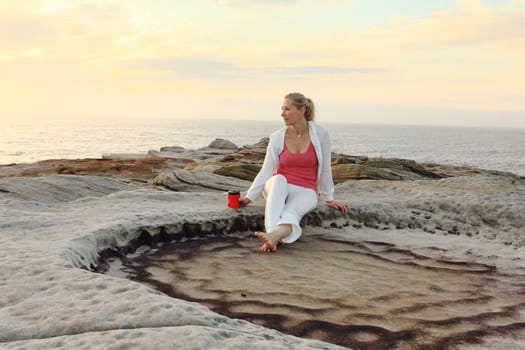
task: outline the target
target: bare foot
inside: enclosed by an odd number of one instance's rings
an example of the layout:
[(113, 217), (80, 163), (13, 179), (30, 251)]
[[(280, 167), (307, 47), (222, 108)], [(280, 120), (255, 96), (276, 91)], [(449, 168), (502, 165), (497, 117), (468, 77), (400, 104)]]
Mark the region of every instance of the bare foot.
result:
[(269, 234), (262, 232), (255, 232), (255, 234), (264, 244), (258, 250), (265, 253), (270, 252), (275, 252), (277, 249), (277, 242), (273, 242), (272, 238)]
[(266, 244), (263, 244), (260, 248), (259, 246), (259, 251), (263, 253), (266, 253), (273, 252), (270, 247)]

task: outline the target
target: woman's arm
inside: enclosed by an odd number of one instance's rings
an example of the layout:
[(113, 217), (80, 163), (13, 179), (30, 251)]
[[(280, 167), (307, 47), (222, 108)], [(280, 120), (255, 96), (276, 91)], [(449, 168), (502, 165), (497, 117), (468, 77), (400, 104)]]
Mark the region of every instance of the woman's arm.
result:
[(348, 209), (347, 205), (344, 203), (339, 201), (333, 200), (329, 201), (325, 201), (325, 205), (341, 211), (344, 213), (347, 213)]
[(333, 200), (334, 186), (332, 177), (331, 162), (331, 142), (329, 134), (327, 130), (322, 127), (319, 127), (318, 136), (321, 147), (321, 154), (322, 160), (319, 165), (321, 168), (321, 172), (318, 185), (319, 187), (319, 192), (324, 200), (329, 201)]
[(241, 198), (239, 201), (239, 207), (244, 207), (250, 204), (251, 202), (252, 201), (248, 198)]
[(331, 164), (331, 141), (330, 136), (327, 130), (323, 128), (319, 133), (319, 137), (322, 151), (322, 156), (321, 173), (319, 181), (319, 191), (322, 196), (325, 200), (325, 205), (334, 209), (342, 211), (343, 213), (347, 213), (348, 209), (346, 203), (339, 201), (333, 199), (334, 190), (335, 190), (333, 182)]
[(256, 200), (261, 193), (267, 180), (271, 177), (277, 168), (279, 161), (279, 155), (280, 151), (278, 145), (283, 135), (278, 134), (280, 133), (276, 133), (269, 137), (269, 143), (266, 152), (265, 158), (261, 169), (255, 178), (248, 190), (245, 198), (249, 200), (248, 204)]

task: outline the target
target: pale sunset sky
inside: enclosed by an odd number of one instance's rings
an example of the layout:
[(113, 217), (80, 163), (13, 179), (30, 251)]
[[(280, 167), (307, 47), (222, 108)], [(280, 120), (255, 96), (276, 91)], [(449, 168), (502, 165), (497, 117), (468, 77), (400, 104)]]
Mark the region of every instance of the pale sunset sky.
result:
[(0, 120), (63, 120), (172, 118), (279, 120), (282, 97), (286, 92), (299, 91), (312, 98), (318, 107), (318, 121), (360, 123), (484, 126), (525, 128), (525, 0), (264, 0), (22, 0), (0, 0)]

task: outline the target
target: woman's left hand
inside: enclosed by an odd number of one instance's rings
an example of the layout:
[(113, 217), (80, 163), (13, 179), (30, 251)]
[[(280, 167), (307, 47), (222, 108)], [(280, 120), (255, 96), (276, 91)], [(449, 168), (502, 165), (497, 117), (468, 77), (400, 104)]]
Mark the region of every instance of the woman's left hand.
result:
[(330, 200), (332, 201), (326, 201), (325, 204), (326, 205), (335, 209), (338, 210), (342, 211), (343, 213), (347, 213), (348, 209), (346, 204), (342, 202), (334, 200)]

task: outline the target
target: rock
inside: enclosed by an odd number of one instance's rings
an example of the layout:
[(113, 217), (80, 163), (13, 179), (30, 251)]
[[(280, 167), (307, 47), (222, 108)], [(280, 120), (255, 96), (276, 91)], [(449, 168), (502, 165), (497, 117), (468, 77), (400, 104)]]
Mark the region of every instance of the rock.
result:
[(525, 177), (521, 176), (508, 172), (475, 168), (470, 167), (466, 166), (460, 166), (446, 165), (431, 163), (424, 163), (420, 165), (427, 170), (432, 172), (438, 175), (442, 178), (446, 177), (467, 176), (473, 176), (482, 174), (491, 175), (495, 175), (507, 177), (511, 177), (517, 179), (524, 179)]
[(334, 158), (332, 156), (331, 164), (332, 166), (342, 164), (355, 164), (359, 161), (355, 158), (353, 158), (351, 159), (347, 157), (343, 158), (338, 158), (340, 157)]
[(9, 198), (19, 200), (27, 200), (41, 202), (67, 202), (86, 197), (99, 197), (121, 191), (134, 190), (138, 188), (107, 177), (93, 176), (57, 175), (51, 175), (42, 177), (22, 177), (0, 178), (0, 198)]
[(342, 154), (334, 154), (333, 152), (332, 157), (331, 163), (332, 165), (343, 164), (349, 164), (347, 163), (354, 164), (361, 164), (368, 161), (368, 157), (364, 156), (354, 156)]
[(166, 171), (159, 174), (154, 180), (153, 184), (159, 186), (178, 192), (188, 192), (202, 190), (202, 187), (194, 184), (189, 184), (178, 179), (175, 175), (173, 171)]
[(165, 146), (160, 148), (160, 152), (167, 152), (180, 153), (184, 151), (185, 149), (184, 147), (178, 146)]
[(180, 157), (180, 152), (163, 152), (155, 150), (149, 150), (148, 153), (149, 156), (167, 158), (176, 158)]
[(58, 174), (81, 175), (89, 175), (106, 176), (122, 180), (134, 180), (149, 181), (154, 179), (160, 171), (175, 166), (177, 163), (167, 159), (149, 156), (145, 158), (133, 159), (88, 159), (70, 160), (66, 159), (58, 160), (48, 160), (27, 164), (18, 164), (14, 166), (0, 166), (0, 177), (25, 176), (38, 176)]
[(335, 182), (338, 183), (353, 179), (363, 179), (386, 180), (396, 181), (401, 180), (436, 179), (442, 178), (438, 174), (426, 169), (414, 161), (401, 159), (388, 159), (376, 158), (369, 160), (361, 160), (364, 158), (352, 157), (339, 157), (332, 161), (332, 174)]
[(208, 146), (209, 148), (226, 149), (236, 149), (238, 148), (235, 144), (230, 141), (224, 139), (218, 138), (215, 139), (215, 140), (211, 142)]
[(268, 146), (269, 142), (269, 137), (265, 137), (258, 140), (260, 141), (256, 143), (251, 147), (260, 148), (264, 148), (264, 149)]
[(376, 168), (370, 167), (360, 164), (354, 164), (348, 163), (346, 164), (339, 164), (332, 167), (332, 174), (335, 184), (340, 183), (349, 180), (371, 179), (380, 180), (402, 180), (402, 177), (397, 173), (389, 169)]
[(182, 168), (189, 164), (197, 162), (195, 160), (190, 158), (187, 154), (183, 154), (179, 152), (161, 152), (153, 150), (149, 150), (148, 154), (153, 157), (166, 158), (171, 160), (169, 161), (173, 161), (172, 164), (177, 164), (177, 167), (181, 167)]
[[(3, 251), (0, 267), (0, 283), (5, 296), (0, 305), (0, 341), (4, 347), (29, 349), (130, 347), (164, 349), (186, 347), (245, 348), (336, 349), (327, 343), (293, 337), (240, 320), (239, 298), (246, 300), (258, 312), (251, 320), (258, 323), (260, 314), (272, 325), (291, 324), (287, 316), (304, 314), (342, 316), (347, 323), (303, 322), (292, 324), (298, 335), (326, 336), (330, 331), (346, 337), (350, 348), (362, 346), (425, 348), (441, 348), (466, 343), (478, 348), (524, 348), (523, 309), (523, 272), (525, 268), (525, 207), (525, 181), (516, 176), (490, 171), (423, 167), (412, 161), (341, 157), (332, 168), (337, 183), (336, 197), (349, 205), (347, 215), (322, 205), (304, 217), (303, 224), (325, 228), (306, 228), (300, 241), (269, 257), (255, 254), (260, 242), (250, 234), (238, 242), (232, 240), (240, 231), (262, 226), (264, 209), (262, 199), (241, 210), (227, 208), (225, 190), (233, 189), (245, 190), (251, 182), (231, 176), (255, 172), (264, 157), (264, 147), (245, 147), (235, 151), (205, 150), (180, 152), (181, 159), (168, 158), (57, 160), (0, 167), (0, 245)], [(234, 311), (232, 319), (212, 313), (206, 306), (173, 298), (138, 283), (94, 272), (105, 252), (130, 253), (134, 245), (149, 240), (153, 249), (183, 241), (190, 246), (171, 269), (195, 280), (193, 286), (210, 288), (189, 296), (191, 301), (219, 302)], [(322, 286), (334, 285), (343, 302), (353, 303), (345, 310), (339, 303), (312, 309), (311, 295), (300, 288)], [(122, 183), (136, 178), (187, 193), (140, 188)], [(234, 283), (248, 284), (256, 290), (248, 291), (243, 287), (223, 293), (213, 285), (221, 278), (227, 288), (234, 287), (230, 276), (238, 277)], [(302, 266), (306, 277), (286, 284), (290, 273), (282, 266)], [(268, 270), (263, 259), (284, 274), (267, 280), (252, 269)], [(201, 251), (214, 256), (214, 261), (202, 256), (211, 268), (192, 262)], [(281, 293), (270, 293), (283, 287), (301, 294), (284, 301)], [(414, 181), (345, 181), (360, 178), (423, 179)], [(419, 286), (407, 292), (406, 275)], [(203, 244), (206, 236), (215, 236), (214, 246)], [(337, 295), (329, 291), (321, 293), (320, 302), (326, 304), (326, 295)], [(248, 283), (234, 268), (251, 275)], [(220, 169), (228, 170), (229, 177), (214, 173)], [(266, 312), (254, 295), (271, 308)], [(329, 267), (319, 273), (310, 272), (317, 267)], [(273, 314), (277, 302), (283, 315)], [(194, 170), (177, 169), (179, 162)], [(436, 173), (447, 178), (430, 181)], [(342, 287), (342, 281), (358, 281)], [(252, 258), (253, 264), (238, 264)], [(347, 298), (349, 288), (356, 298)], [(155, 285), (170, 286), (165, 280)], [(436, 300), (429, 299), (432, 290)]]
[(178, 169), (163, 172), (155, 179), (154, 184), (163, 186), (176, 191), (205, 190), (227, 191), (233, 189), (245, 191), (250, 186), (250, 182), (232, 177), (228, 177), (211, 173), (200, 171), (191, 171)]
[(150, 156), (147, 154), (138, 153), (124, 154), (110, 153), (108, 154), (104, 154), (102, 155), (102, 159), (111, 160), (132, 160), (149, 158)]
[[(193, 228), (201, 222), (212, 232), (223, 229), (227, 232), (241, 219), (251, 224), (245, 217), (258, 208), (246, 208), (242, 211), (226, 208), (226, 197), (221, 193), (184, 193), (142, 189), (129, 191), (121, 191), (100, 197), (91, 196), (76, 201), (48, 203), (0, 198), (0, 245), (2, 249), (0, 269), (0, 287), (3, 293), (0, 302), (0, 344), (2, 349), (95, 349), (126, 348), (165, 350), (174, 349), (342, 349), (335, 346), (315, 340), (297, 338), (238, 319), (231, 319), (212, 312), (205, 306), (171, 297), (135, 282), (98, 273), (91, 270), (99, 261), (100, 254), (108, 248), (119, 249), (134, 240), (151, 234), (156, 237), (165, 237), (175, 232), (191, 235), (197, 234)], [(15, 181), (11, 178), (4, 181)]]
[(254, 148), (243, 147), (243, 148), (232, 154), (229, 156), (233, 156), (236, 160), (240, 161), (244, 161), (255, 162), (260, 163), (262, 166), (262, 161), (263, 163), (265, 157), (266, 149)]
[(195, 163), (189, 164), (185, 167), (184, 166), (184, 170), (199, 171), (209, 172), (210, 173), (214, 173), (215, 171), (223, 166), (223, 164), (215, 162), (203, 162), (199, 163)]
[(235, 161), (236, 159), (236, 157), (234, 155), (230, 154), (226, 155), (220, 160), (226, 162)]
[(253, 164), (240, 163), (238, 164), (233, 164), (227, 165), (214, 171), (214, 173), (220, 175), (230, 177), (234, 177), (252, 182), (260, 170), (261, 166)]
[[(392, 158), (388, 159), (382, 158), (373, 158), (368, 160), (364, 164), (370, 167), (391, 169), (394, 170), (398, 170), (405, 174), (410, 173), (417, 175), (423, 178), (428, 178), (437, 179), (442, 178), (433, 172), (426, 169), (412, 160)], [(407, 179), (417, 178), (417, 176), (408, 176)]]

